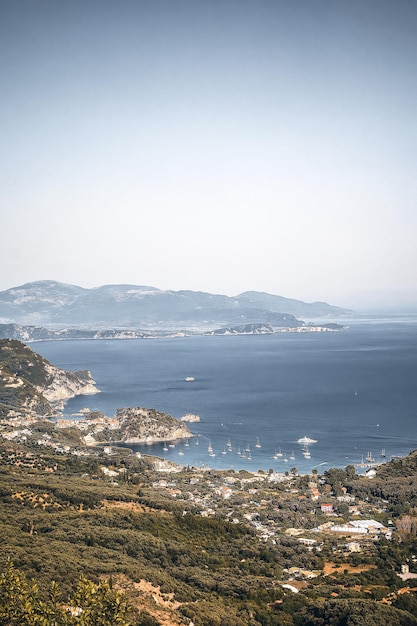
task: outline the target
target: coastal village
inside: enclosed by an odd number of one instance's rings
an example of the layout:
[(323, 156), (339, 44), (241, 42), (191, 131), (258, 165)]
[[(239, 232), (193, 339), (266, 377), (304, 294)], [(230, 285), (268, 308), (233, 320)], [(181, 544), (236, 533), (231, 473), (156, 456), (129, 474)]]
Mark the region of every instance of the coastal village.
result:
[[(330, 469), (320, 476), (315, 469), (311, 475), (300, 475), (294, 467), (290, 472), (215, 470), (205, 467), (184, 467), (156, 457), (146, 456), (102, 442), (98, 446), (97, 441), (120, 431), (122, 415), (126, 417), (126, 410), (122, 410), (113, 419), (86, 409), (82, 420), (58, 419), (54, 422), (40, 420), (35, 416), (16, 417), (0, 420), (0, 455), (2, 464), (52, 473), (57, 469), (57, 464), (50, 466), (44, 462), (45, 453), (97, 459), (101, 461), (96, 479), (109, 482), (116, 487), (126, 480), (126, 465), (134, 468), (137, 461), (145, 459), (150, 472), (150, 481), (141, 490), (157, 493), (162, 502), (174, 501), (184, 507), (184, 515), (188, 510), (203, 517), (214, 517), (223, 519), (234, 525), (247, 524), (253, 529), (259, 541), (275, 544), (278, 538), (286, 537), (294, 539), (304, 551), (326, 556), (320, 559), (322, 566), (316, 570), (293, 565), (282, 572), (282, 586), (297, 594), (307, 580), (339, 571), (356, 572), (354, 555), (366, 556), (366, 565), (361, 564), (360, 569), (371, 569), (375, 566), (372, 561), (375, 545), (382, 537), (389, 542), (398, 530), (392, 520), (388, 519), (386, 503), (382, 499), (374, 503), (351, 494), (334, 476), (343, 473), (345, 478), (357, 478), (354, 466), (348, 466), (346, 470)], [(399, 564), (398, 573), (404, 581), (417, 576), (410, 572), (410, 564)], [(377, 470), (373, 468), (360, 480), (373, 480)], [(136, 409), (135, 414), (145, 419), (148, 414), (145, 409)], [(142, 440), (149, 440), (150, 434), (142, 433)], [(186, 427), (184, 436), (190, 435)], [(164, 430), (162, 440), (168, 435)]]

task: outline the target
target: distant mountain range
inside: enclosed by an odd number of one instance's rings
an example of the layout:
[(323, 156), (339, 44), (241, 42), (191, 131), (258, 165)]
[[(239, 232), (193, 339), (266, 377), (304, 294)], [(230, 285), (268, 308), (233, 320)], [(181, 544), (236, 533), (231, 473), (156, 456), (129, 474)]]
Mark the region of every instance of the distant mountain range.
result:
[(59, 282), (46, 280), (33, 282), (0, 292), (0, 322), (30, 325), (86, 327), (129, 328), (187, 328), (194, 327), (205, 328), (254, 323), (267, 323), (274, 327), (295, 327), (304, 325), (297, 317), (324, 318), (349, 315), (352, 311), (321, 302), (309, 303), (260, 292), (249, 291), (233, 297), (202, 292), (161, 290), (153, 287), (132, 285), (110, 285), (89, 289)]

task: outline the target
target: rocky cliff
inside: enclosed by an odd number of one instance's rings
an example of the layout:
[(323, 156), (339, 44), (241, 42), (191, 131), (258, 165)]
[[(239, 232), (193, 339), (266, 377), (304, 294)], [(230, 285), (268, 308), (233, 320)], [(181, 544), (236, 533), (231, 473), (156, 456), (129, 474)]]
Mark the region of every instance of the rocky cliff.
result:
[(18, 340), (2, 339), (0, 343), (0, 416), (4, 418), (32, 414), (38, 416), (47, 416), (57, 414), (66, 400), (77, 395), (94, 394), (99, 392), (89, 371), (74, 372), (67, 372), (53, 365)]

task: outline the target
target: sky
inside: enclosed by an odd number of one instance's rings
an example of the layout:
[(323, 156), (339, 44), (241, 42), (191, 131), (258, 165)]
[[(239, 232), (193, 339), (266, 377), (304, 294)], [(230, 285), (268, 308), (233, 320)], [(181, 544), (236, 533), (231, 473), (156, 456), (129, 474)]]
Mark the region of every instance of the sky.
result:
[(0, 225), (0, 291), (36, 280), (51, 279), (86, 287), (117, 283), (153, 286), (162, 289), (188, 289), (230, 295), (254, 289), (310, 302), (319, 300), (358, 310), (386, 309), (417, 310), (417, 3), (413, 0), (5, 0), (0, 0)]

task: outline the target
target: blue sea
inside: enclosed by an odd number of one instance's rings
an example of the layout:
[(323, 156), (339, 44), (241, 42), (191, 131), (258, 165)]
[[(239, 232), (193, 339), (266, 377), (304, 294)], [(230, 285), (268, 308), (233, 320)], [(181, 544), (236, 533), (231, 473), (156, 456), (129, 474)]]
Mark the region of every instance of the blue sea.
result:
[[(417, 317), (403, 318), (350, 320), (348, 328), (338, 332), (308, 333), (283, 333), (255, 336), (200, 336), (138, 340), (82, 340), (37, 342), (31, 347), (54, 364), (69, 370), (90, 369), (101, 393), (94, 396), (80, 396), (68, 401), (64, 414), (68, 417), (86, 407), (112, 416), (117, 408), (139, 406), (161, 410), (178, 418), (188, 413), (200, 415), (201, 422), (188, 425), (195, 436), (163, 451), (163, 444), (136, 446), (135, 450), (167, 458), (182, 465), (207, 466), (218, 468), (288, 471), (294, 466), (302, 473), (354, 464), (359, 472), (369, 452), (378, 463), (417, 448)], [(318, 441), (308, 447), (312, 458), (305, 458), (298, 440), (305, 436)], [(209, 444), (213, 449), (215, 456), (209, 456)], [(194, 382), (186, 382), (186, 377), (194, 377)]]

